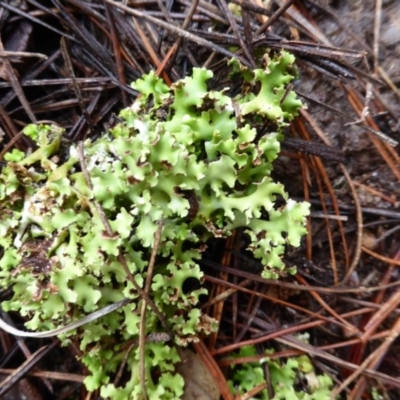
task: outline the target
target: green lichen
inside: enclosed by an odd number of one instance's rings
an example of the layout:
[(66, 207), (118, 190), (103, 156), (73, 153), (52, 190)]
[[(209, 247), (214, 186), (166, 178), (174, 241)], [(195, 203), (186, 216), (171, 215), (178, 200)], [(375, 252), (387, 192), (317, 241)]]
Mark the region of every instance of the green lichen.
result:
[[(286, 93), (285, 85), (293, 78), (288, 71), (295, 59), (285, 52), (267, 61), (266, 68), (251, 71), (232, 61), (234, 74), (243, 78), (243, 91), (233, 98), (227, 95), (228, 90), (214, 91), (208, 88), (207, 82), (213, 73), (205, 69), (194, 69), (192, 75), (168, 87), (152, 72), (132, 84), (141, 94), (130, 108), (123, 110), (120, 115), (123, 121), (98, 140), (83, 142), (83, 152), (90, 183), (85, 178), (76, 145), (63, 143), (61, 128), (46, 125), (28, 126), (24, 132), (36, 141), (39, 149), (23, 158), (17, 151), (7, 156), (8, 163), (0, 173), (0, 244), (4, 249), (0, 264), (0, 286), (13, 288), (13, 298), (1, 304), (6, 311), (17, 311), (30, 320), (25, 325), (32, 330), (52, 329), (124, 298), (133, 299), (129, 305), (60, 338), (66, 344), (70, 335), (80, 341), (84, 363), (92, 373), (84, 382), (90, 391), (100, 388), (102, 396), (117, 399), (140, 398), (139, 371), (139, 351), (137, 346), (130, 351), (126, 365), (132, 376), (117, 389), (111, 381), (125, 355), (127, 343), (138, 339), (141, 299), (119, 262), (121, 254), (138, 286), (143, 287), (156, 232), (162, 219), (163, 225), (150, 295), (158, 309), (164, 314), (175, 336), (175, 343), (183, 345), (197, 339), (198, 334), (216, 328), (196, 307), (200, 295), (207, 292), (201, 288), (187, 292), (182, 286), (188, 278), (203, 279), (198, 262), (207, 240), (214, 237), (228, 237), (235, 228), (245, 228), (251, 243), (249, 247), (265, 266), (263, 277), (276, 278), (293, 270), (286, 270), (282, 258), (286, 244), (298, 246), (305, 231), (305, 218), (310, 206), (290, 200), (282, 185), (271, 178), (272, 163), (280, 151), (281, 128), (296, 116), (301, 104), (293, 92)], [(180, 397), (184, 382), (174, 372), (174, 365), (179, 358), (173, 344), (146, 343), (146, 387), (151, 399)], [(162, 330), (157, 316), (148, 310), (145, 331), (146, 335)], [(100, 205), (113, 231), (112, 235), (107, 234), (96, 202)], [(156, 366), (159, 377), (157, 386), (151, 373)], [(278, 195), (286, 202), (278, 208), (275, 204)], [(261, 131), (267, 120), (268, 132)]]
[[(331, 400), (333, 381), (327, 374), (317, 375), (309, 357), (304, 355), (297, 357), (288, 358), (286, 362), (278, 360), (272, 360), (268, 358), (268, 354), (273, 354), (273, 350), (266, 353), (266, 358), (259, 363), (252, 362), (243, 364), (234, 368), (233, 377), (228, 383), (233, 393), (238, 396), (246, 393), (258, 386), (266, 382), (264, 368), (262, 364), (267, 363), (266, 367), (269, 372), (269, 383), (274, 394), (271, 398), (266, 389), (262, 390), (254, 399), (270, 400)], [(233, 356), (234, 358), (249, 357), (256, 356), (257, 352), (254, 346), (246, 346), (241, 348), (239, 353)]]

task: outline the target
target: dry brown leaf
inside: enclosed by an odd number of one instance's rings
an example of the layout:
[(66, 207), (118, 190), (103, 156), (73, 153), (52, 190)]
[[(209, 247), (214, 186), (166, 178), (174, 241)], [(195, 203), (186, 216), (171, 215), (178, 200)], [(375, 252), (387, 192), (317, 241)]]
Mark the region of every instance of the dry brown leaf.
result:
[(182, 360), (176, 367), (176, 371), (184, 377), (185, 384), (185, 388), (182, 400), (219, 400), (220, 396), (220, 393), (211, 375), (198, 356), (192, 351), (188, 349), (184, 349), (181, 353)]

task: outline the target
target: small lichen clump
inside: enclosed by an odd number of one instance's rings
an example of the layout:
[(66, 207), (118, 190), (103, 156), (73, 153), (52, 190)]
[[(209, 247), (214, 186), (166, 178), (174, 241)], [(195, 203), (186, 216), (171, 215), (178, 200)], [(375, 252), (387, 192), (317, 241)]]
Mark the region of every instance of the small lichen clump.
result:
[[(163, 225), (150, 296), (169, 324), (178, 344), (185, 344), (215, 327), (195, 306), (205, 289), (183, 290), (183, 284), (188, 278), (203, 279), (198, 263), (208, 238), (229, 236), (235, 228), (243, 227), (250, 236), (250, 249), (265, 266), (263, 277), (274, 278), (286, 272), (282, 257), (286, 244), (298, 246), (305, 231), (305, 217), (308, 213), (308, 204), (290, 200), (281, 184), (271, 179), (272, 163), (280, 151), (281, 128), (293, 119), (301, 105), (294, 92), (286, 90), (286, 86), (294, 77), (289, 74), (295, 58), (284, 52), (266, 61), (266, 68), (250, 71), (232, 60), (235, 78), (242, 80), (242, 91), (232, 99), (226, 92), (209, 90), (207, 84), (213, 73), (205, 69), (194, 69), (192, 75), (168, 87), (152, 72), (132, 85), (141, 93), (132, 106), (120, 112), (122, 121), (100, 139), (83, 143), (84, 163), (88, 172), (87, 178), (76, 144), (66, 145), (62, 138), (63, 130), (53, 126), (28, 126), (24, 132), (36, 141), (38, 149), (28, 156), (16, 150), (6, 156), (8, 163), (0, 173), (0, 245), (4, 249), (0, 264), (0, 285), (13, 288), (13, 298), (2, 303), (3, 309), (18, 311), (29, 319), (25, 326), (33, 330), (50, 329), (80, 318), (88, 313), (125, 298), (133, 300), (119, 310), (62, 337), (66, 344), (70, 335), (79, 340), (84, 362), (92, 374), (84, 380), (89, 391), (101, 388), (101, 396), (116, 399), (139, 398), (141, 387), (138, 374), (139, 352), (137, 346), (130, 351), (126, 365), (132, 376), (118, 389), (110, 382), (125, 356), (127, 345), (138, 338), (141, 300), (120, 263), (122, 255), (138, 286), (143, 287), (156, 231), (162, 219)], [(163, 343), (146, 343), (146, 388), (150, 398), (179, 398), (184, 384), (180, 376), (174, 373), (174, 365), (179, 359), (175, 346)], [(148, 310), (145, 331), (146, 335), (162, 330), (156, 315)], [(109, 223), (114, 234), (106, 234), (99, 205)], [(275, 202), (277, 194), (286, 201), (277, 209)], [(156, 366), (158, 373), (157, 385), (151, 376)], [(263, 126), (269, 126), (267, 133), (262, 131)]]
[[(266, 363), (269, 373), (269, 384), (273, 392), (273, 398), (269, 395), (267, 389), (262, 390), (252, 399), (273, 400), (332, 400), (331, 396), (333, 383), (332, 379), (326, 374), (317, 375), (309, 357), (305, 355), (290, 358), (286, 361), (268, 359), (268, 355), (275, 353), (270, 350), (266, 352), (266, 357), (258, 363), (254, 362), (246, 363), (239, 366), (231, 366), (234, 370), (232, 378), (228, 383), (234, 394), (238, 397), (248, 392), (261, 385), (266, 383), (263, 364)], [(257, 356), (257, 352), (254, 346), (246, 346), (241, 348), (239, 353), (232, 357), (239, 358), (253, 357)]]

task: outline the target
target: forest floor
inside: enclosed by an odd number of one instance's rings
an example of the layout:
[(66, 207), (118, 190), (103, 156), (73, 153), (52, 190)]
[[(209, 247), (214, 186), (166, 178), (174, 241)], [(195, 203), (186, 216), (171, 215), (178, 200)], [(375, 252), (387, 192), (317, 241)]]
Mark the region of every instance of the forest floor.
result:
[[(187, 75), (193, 67), (206, 66), (214, 72), (213, 85), (220, 87), (226, 77), (223, 50), (236, 53), (250, 64), (259, 60), (261, 52), (286, 50), (295, 54), (298, 75), (293, 87), (306, 106), (286, 130), (281, 153), (274, 165), (274, 177), (283, 183), (292, 199), (311, 202), (311, 213), (307, 223), (308, 233), (298, 248), (288, 248), (284, 260), (287, 266), (297, 266), (297, 273), (273, 282), (260, 280), (258, 264), (245, 253), (243, 233), (237, 232), (225, 243), (211, 243), (201, 262), (209, 295), (205, 312), (220, 322), (220, 330), (193, 346), (193, 354), (206, 365), (205, 371), (186, 376), (187, 387), (200, 387), (200, 392), (186, 390), (185, 399), (224, 399), (273, 398), (274, 392), (268, 364), (262, 364), (266, 383), (234, 397), (227, 384), (239, 362), (236, 354), (244, 345), (253, 344), (257, 354), (239, 360), (244, 364), (264, 359), (266, 349), (275, 349), (272, 358), (282, 365), (289, 359), (304, 354), (309, 356), (316, 374), (326, 373), (334, 382), (333, 393), (343, 399), (400, 399), (400, 154), (400, 2), (395, 0), (299, 0), (287, 1), (233, 0), (225, 10), (226, 1), (146, 0), (124, 2), (71, 0), (53, 1), (16, 0), (0, 2), (0, 151), (16, 147), (25, 152), (32, 144), (19, 133), (28, 123), (48, 121), (66, 128), (66, 138), (72, 142), (98, 137), (115, 125), (119, 111), (131, 104), (138, 94), (129, 85), (144, 73), (154, 69), (169, 84)], [(57, 340), (19, 340), (5, 332), (0, 332), (1, 345), (0, 372), (0, 397), (7, 399), (97, 399), (99, 392), (88, 394), (82, 382), (88, 371), (77, 360), (78, 349), (72, 345), (64, 348), (58, 345), (42, 358), (31, 356), (36, 350)], [(312, 384), (297, 374), (295, 390), (307, 392)], [(23, 320), (17, 314), (10, 314), (15, 324), (23, 329)], [(0, 292), (1, 301), (10, 297), (10, 290)], [(298, 339), (306, 332), (308, 343)]]

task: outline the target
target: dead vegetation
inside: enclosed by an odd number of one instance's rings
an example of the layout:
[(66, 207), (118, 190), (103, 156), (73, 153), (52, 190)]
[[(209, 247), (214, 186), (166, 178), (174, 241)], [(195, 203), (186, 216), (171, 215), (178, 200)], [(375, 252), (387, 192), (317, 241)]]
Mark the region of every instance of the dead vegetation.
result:
[[(232, 0), (228, 6), (226, 1), (148, 0), (117, 2), (110, 0), (86, 1), (81, 0), (51, 1), (0, 1), (0, 129), (2, 154), (13, 146), (25, 151), (31, 145), (19, 132), (29, 122), (50, 121), (67, 129), (69, 140), (76, 142), (88, 137), (96, 137), (113, 125), (119, 110), (130, 104), (137, 94), (128, 84), (153, 68), (169, 84), (184, 76), (195, 66), (206, 66), (214, 71), (213, 85), (224, 86), (224, 59), (237, 56), (243, 64), (254, 67), (260, 51), (285, 49), (296, 55), (299, 75), (295, 88), (308, 106), (287, 130), (282, 153), (276, 164), (276, 177), (285, 185), (291, 196), (312, 203), (312, 214), (308, 221), (308, 234), (300, 249), (288, 249), (285, 262), (298, 267), (297, 275), (278, 281), (264, 281), (258, 276), (259, 267), (243, 250), (246, 239), (240, 231), (234, 233), (221, 250), (219, 244), (210, 247), (202, 262), (210, 295), (203, 305), (204, 311), (221, 322), (218, 333), (202, 339), (194, 348), (198, 358), (202, 360), (224, 399), (234, 399), (227, 385), (231, 364), (262, 359), (265, 348), (275, 348), (274, 358), (284, 358), (304, 353), (310, 355), (317, 369), (330, 375), (337, 384), (333, 392), (351, 400), (371, 397), (371, 388), (375, 386), (384, 398), (398, 399), (400, 395), (399, 373), (400, 369), (400, 294), (399, 287), (400, 245), (400, 159), (398, 151), (400, 103), (398, 58), (400, 50), (399, 4), (394, 1), (362, 1)], [(19, 340), (1, 331), (2, 347), (0, 397), (38, 399), (97, 398), (96, 394), (88, 395), (82, 384), (86, 369), (76, 361), (78, 346), (59, 348), (57, 340)], [(245, 360), (231, 359), (230, 354), (245, 344), (256, 344), (260, 356)], [(296, 334), (310, 333), (309, 345), (299, 341)], [(2, 317), (22, 326), (22, 320), (2, 313)], [(10, 294), (6, 291), (0, 295), (4, 299)]]

